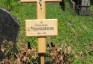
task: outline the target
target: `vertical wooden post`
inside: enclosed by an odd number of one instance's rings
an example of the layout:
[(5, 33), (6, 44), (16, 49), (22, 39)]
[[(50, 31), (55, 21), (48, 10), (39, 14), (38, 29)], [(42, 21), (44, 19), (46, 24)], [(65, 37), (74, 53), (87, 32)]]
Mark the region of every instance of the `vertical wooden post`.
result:
[[(44, 64), (44, 54), (46, 51), (46, 37), (38, 37), (38, 52), (40, 55), (39, 54), (40, 58), (40, 63), (43, 64)], [(42, 52), (42, 56), (41, 54)]]
[(44, 56), (43, 54), (40, 58), (41, 62), (40, 60), (41, 64), (44, 64)]
[(41, 0), (38, 0), (37, 3), (37, 19), (45, 19), (46, 14), (45, 13), (45, 1), (43, 0), (39, 1)]
[[(40, 54), (40, 63), (43, 64), (44, 64), (44, 54), (46, 52), (46, 37), (38, 37), (38, 53), (43, 53), (41, 56)], [(37, 3), (37, 19), (45, 19), (45, 1), (43, 0), (38, 0)]]

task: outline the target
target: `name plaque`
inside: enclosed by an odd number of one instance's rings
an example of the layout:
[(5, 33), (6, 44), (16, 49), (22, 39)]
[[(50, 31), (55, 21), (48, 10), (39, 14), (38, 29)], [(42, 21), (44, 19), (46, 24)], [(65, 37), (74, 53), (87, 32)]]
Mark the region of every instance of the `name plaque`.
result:
[(26, 31), (26, 36), (57, 36), (58, 34), (58, 23), (57, 19), (36, 19), (38, 20), (34, 19), (32, 20), (27, 20), (25, 21)]

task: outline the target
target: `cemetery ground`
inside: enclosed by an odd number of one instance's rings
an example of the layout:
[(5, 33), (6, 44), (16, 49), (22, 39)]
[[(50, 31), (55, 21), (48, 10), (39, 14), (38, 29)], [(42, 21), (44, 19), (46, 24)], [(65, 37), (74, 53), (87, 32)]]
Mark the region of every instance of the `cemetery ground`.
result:
[[(70, 57), (70, 62), (71, 60), (72, 64), (91, 64), (93, 63), (92, 58), (93, 60), (93, 3), (92, 3), (90, 8), (91, 10), (91, 14), (88, 16), (78, 16), (76, 12), (71, 8), (69, 2), (65, 2), (65, 10), (62, 10), (60, 5), (57, 3), (58, 4), (52, 3), (50, 3), (45, 6), (47, 6), (46, 9), (47, 10), (46, 13), (46, 18), (48, 19), (52, 19), (57, 18), (58, 20), (58, 36), (54, 37), (47, 37), (47, 44), (51, 44), (49, 43), (52, 42), (56, 45), (57, 49), (59, 49), (61, 44), (62, 53), (64, 52), (65, 54), (65, 50), (68, 49), (67, 54), (70, 50), (70, 52), (67, 56), (66, 58)], [(36, 19), (36, 4), (28, 3), (30, 4), (23, 3), (25, 4), (19, 3), (15, 3), (9, 7), (5, 6), (2, 2), (1, 6), (6, 8), (9, 9), (12, 14), (18, 18), (21, 26), (20, 27), (20, 31), (18, 35), (17, 44), (18, 50), (22, 48), (23, 47), (19, 45), (22, 43), (25, 43), (30, 42), (32, 48), (35, 48), (37, 51), (37, 37), (26, 37), (25, 34), (25, 24), (24, 20), (27, 19)], [(47, 55), (51, 55), (47, 50), (46, 58), (47, 60), (51, 60)], [(66, 60), (68, 60), (67, 58)]]

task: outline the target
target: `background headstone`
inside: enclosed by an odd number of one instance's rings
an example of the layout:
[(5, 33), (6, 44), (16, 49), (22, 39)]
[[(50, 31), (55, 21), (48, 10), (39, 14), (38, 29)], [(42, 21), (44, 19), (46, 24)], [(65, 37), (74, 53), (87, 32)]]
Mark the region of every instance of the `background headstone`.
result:
[(11, 40), (15, 42), (16, 40), (19, 29), (20, 26), (17, 19), (10, 14), (9, 11), (5, 10), (4, 8), (0, 8), (0, 41), (5, 40), (3, 39), (7, 39), (9, 42)]

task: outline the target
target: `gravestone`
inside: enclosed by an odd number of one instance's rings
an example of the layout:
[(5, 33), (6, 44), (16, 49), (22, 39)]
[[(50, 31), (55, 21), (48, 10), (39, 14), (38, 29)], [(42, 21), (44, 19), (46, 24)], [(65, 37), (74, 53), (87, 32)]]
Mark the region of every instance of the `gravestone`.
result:
[(20, 26), (17, 19), (9, 13), (10, 12), (4, 9), (5, 8), (0, 8), (0, 40), (2, 43), (2, 40), (7, 39), (8, 41), (12, 40), (12, 41), (16, 42), (17, 35), (19, 30)]

